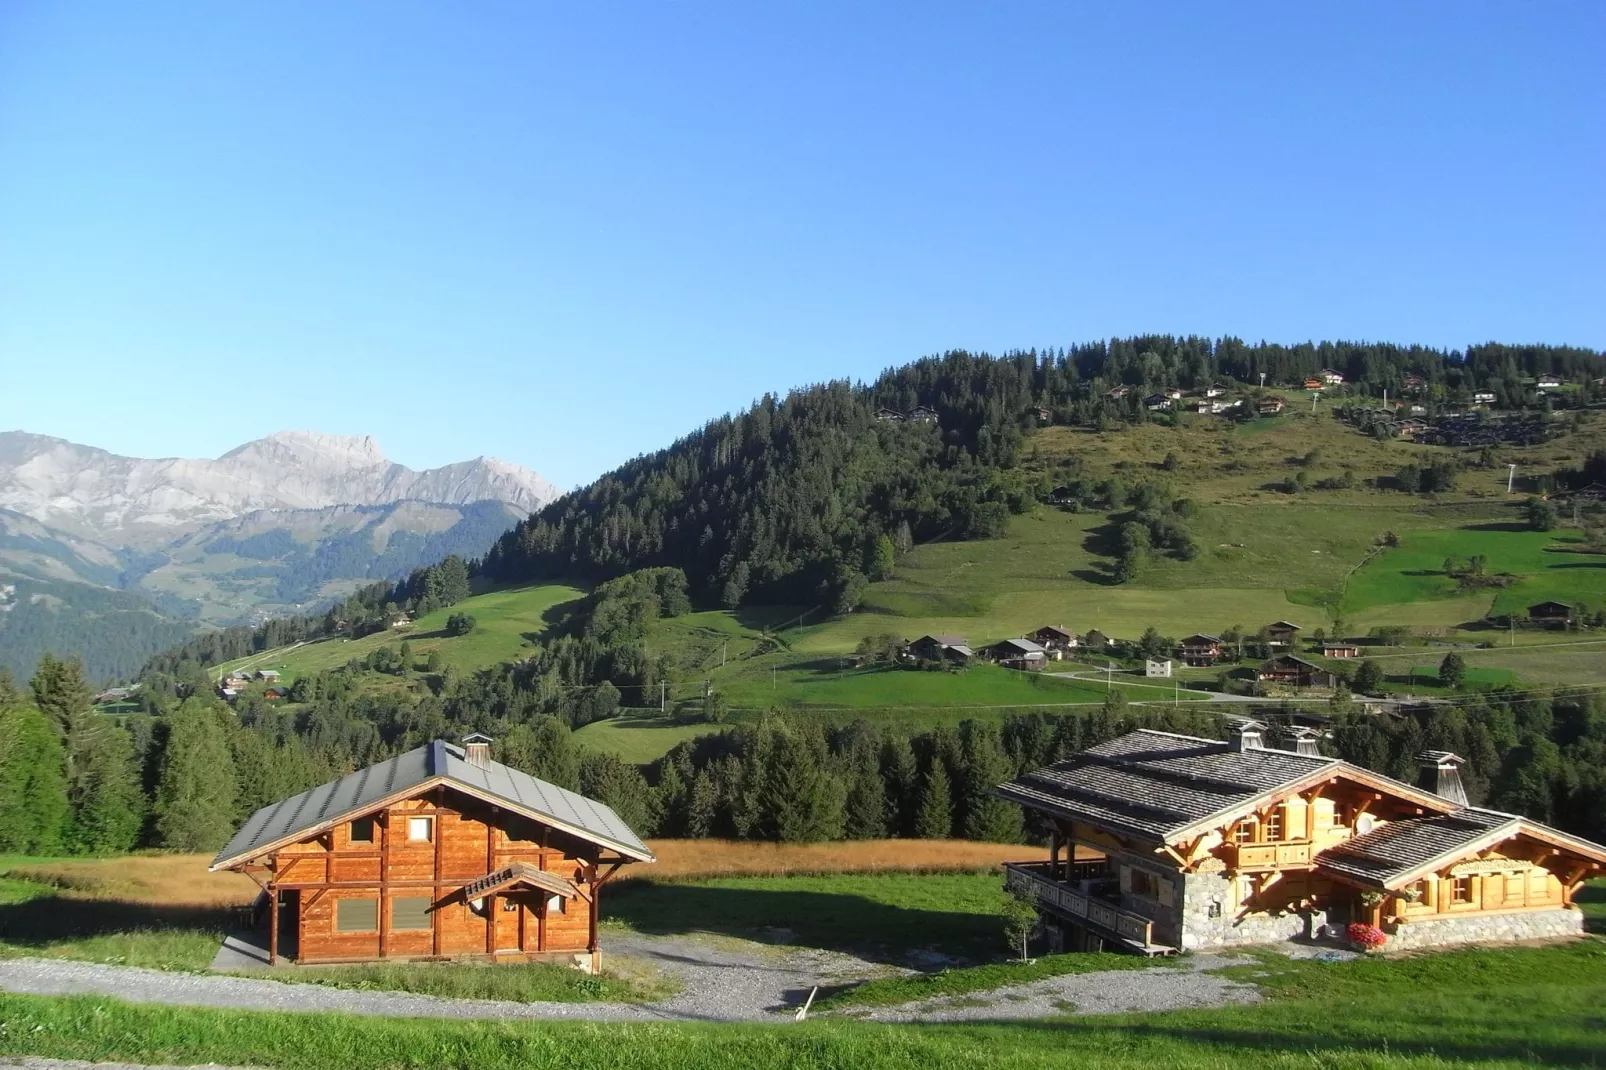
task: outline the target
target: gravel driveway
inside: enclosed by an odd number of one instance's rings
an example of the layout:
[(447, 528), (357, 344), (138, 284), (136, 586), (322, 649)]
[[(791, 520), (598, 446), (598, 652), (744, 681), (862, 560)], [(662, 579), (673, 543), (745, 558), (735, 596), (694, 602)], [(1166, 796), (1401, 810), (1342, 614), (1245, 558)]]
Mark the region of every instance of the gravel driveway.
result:
[[(372, 1016), (518, 1020), (662, 1021), (745, 1021), (782, 1019), (800, 1007), (814, 986), (829, 987), (887, 974), (887, 968), (846, 954), (725, 939), (669, 938), (619, 933), (610, 937), (608, 955), (647, 962), (682, 981), (681, 993), (653, 1004), (528, 1002), (452, 999), (403, 992), (354, 990), (256, 977), (165, 972), (133, 967), (36, 958), (0, 959), (0, 990), (47, 995), (102, 995), (137, 1002), (247, 1010), (348, 1013)], [(882, 1021), (941, 1021), (1157, 1010), (1247, 1002), (1259, 998), (1254, 986), (1200, 972), (1228, 961), (1211, 955), (1163, 968), (1101, 972), (1050, 979), (955, 1000), (941, 997), (874, 1011), (864, 1017)]]

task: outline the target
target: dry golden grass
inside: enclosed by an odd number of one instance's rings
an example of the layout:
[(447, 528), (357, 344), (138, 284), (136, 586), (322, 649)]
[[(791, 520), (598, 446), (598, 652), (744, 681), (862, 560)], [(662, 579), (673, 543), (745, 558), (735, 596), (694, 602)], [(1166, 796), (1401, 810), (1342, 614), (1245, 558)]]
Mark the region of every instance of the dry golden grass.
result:
[(1027, 845), (998, 844), (956, 840), (879, 840), (797, 844), (702, 839), (698, 840), (654, 840), (649, 842), (658, 859), (657, 864), (629, 866), (619, 878), (678, 879), (723, 876), (774, 876), (843, 873), (965, 871), (994, 868), (1003, 862), (1035, 857), (1042, 851)]
[(9, 871), (11, 876), (57, 887), (75, 896), (140, 903), (202, 907), (236, 906), (252, 903), (260, 889), (245, 875), (230, 872), (210, 873), (206, 870), (212, 858), (207, 855), (179, 855), (151, 854), (114, 858), (16, 866)]
[[(659, 860), (656, 864), (632, 866), (621, 872), (620, 878), (678, 879), (720, 876), (774, 876), (841, 873), (967, 871), (996, 867), (1001, 862), (1034, 856), (1038, 852), (1028, 846), (952, 840), (885, 840), (798, 844), (716, 840), (655, 840), (650, 843)], [(149, 854), (116, 858), (23, 865), (12, 868), (9, 875), (59, 888), (73, 896), (175, 906), (218, 907), (250, 904), (260, 889), (241, 873), (207, 873), (210, 856)]]

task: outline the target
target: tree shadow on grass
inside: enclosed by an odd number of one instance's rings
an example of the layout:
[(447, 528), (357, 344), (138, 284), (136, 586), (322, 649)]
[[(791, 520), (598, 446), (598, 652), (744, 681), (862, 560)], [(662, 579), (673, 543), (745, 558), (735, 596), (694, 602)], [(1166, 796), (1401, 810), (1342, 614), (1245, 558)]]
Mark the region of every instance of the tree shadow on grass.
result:
[(1507, 532), (1523, 532), (1533, 530), (1526, 522), (1488, 522), (1479, 524), (1464, 525), (1457, 530), (1470, 531)]
[(990, 956), (1003, 947), (1003, 920), (997, 915), (936, 911), (886, 904), (850, 894), (821, 891), (715, 887), (637, 879), (609, 888), (601, 898), (603, 917), (621, 921), (642, 932), (663, 935), (703, 932), (854, 953), (874, 961), (903, 962), (912, 949), (935, 948), (953, 956)]
[(47, 894), (24, 902), (0, 904), (0, 941), (16, 945), (44, 948), (54, 942), (128, 933), (171, 930), (227, 932), (249, 921), (250, 908), (167, 905)]
[(1598, 1067), (1601, 1047), (1585, 1042), (1535, 1040), (1522, 1017), (1514, 1015), (1509, 1024), (1490, 1037), (1485, 1017), (1462, 1024), (1450, 1018), (1427, 1021), (1410, 1015), (1377, 1039), (1322, 1022), (1313, 1004), (1311, 1020), (1299, 1028), (1280, 1033), (1264, 1027), (1128, 1024), (1093, 1020), (1084, 1025), (1074, 1022), (1034, 1022), (1028, 1028), (1071, 1034), (1078, 1031), (1118, 1032), (1123, 1042), (1155, 1040), (1157, 1061), (1176, 1052), (1176, 1041), (1198, 1048), (1216, 1047), (1222, 1056), (1248, 1064), (1275, 1053), (1321, 1064), (1320, 1053), (1328, 1051), (1349, 1061), (1364, 1053), (1383, 1058), (1425, 1058), (1437, 1063), (1500, 1061), (1557, 1066)]
[[(1579, 888), (1574, 897), (1575, 903), (1579, 904), (1585, 913), (1584, 919), (1586, 931), (1597, 934), (1606, 935), (1606, 883), (1592, 883)], [(1599, 904), (1598, 908), (1591, 910), (1589, 904)]]

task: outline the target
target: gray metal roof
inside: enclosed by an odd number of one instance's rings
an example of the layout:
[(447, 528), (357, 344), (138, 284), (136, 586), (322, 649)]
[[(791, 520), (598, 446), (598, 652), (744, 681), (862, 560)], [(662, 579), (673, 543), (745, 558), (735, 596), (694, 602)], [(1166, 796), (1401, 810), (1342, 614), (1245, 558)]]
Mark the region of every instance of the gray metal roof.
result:
[(1141, 729), (1089, 749), (1053, 765), (1022, 776), (994, 790), (997, 795), (1030, 807), (1083, 820), (1161, 842), (1202, 820), (1240, 808), (1265, 793), (1339, 764), (1336, 759), (1263, 749), (1235, 750), (1222, 742)]
[(1320, 868), (1345, 877), (1385, 886), (1397, 879), (1447, 856), (1453, 855), (1492, 833), (1507, 828), (1513, 834), (1519, 831), (1520, 819), (1508, 814), (1468, 807), (1448, 814), (1387, 822), (1369, 833), (1353, 838), (1321, 852), (1315, 860)]
[(468, 762), (461, 747), (437, 740), (261, 809), (252, 814), (213, 861), (212, 868), (247, 861), (271, 845), (303, 838), (322, 828), (358, 816), (387, 799), (432, 782), (443, 782), (644, 862), (654, 860), (653, 853), (610, 807), (491, 760), (482, 766)]

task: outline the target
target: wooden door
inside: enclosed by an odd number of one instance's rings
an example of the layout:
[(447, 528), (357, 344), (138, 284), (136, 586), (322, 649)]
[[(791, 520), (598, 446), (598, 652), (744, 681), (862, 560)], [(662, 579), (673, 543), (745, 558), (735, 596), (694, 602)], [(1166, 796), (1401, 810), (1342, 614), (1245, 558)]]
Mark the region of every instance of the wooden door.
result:
[(496, 897), (493, 918), (495, 941), (495, 950), (516, 952), (524, 950), (522, 943), (522, 918), (525, 910), (517, 893), (509, 895), (500, 895)]

